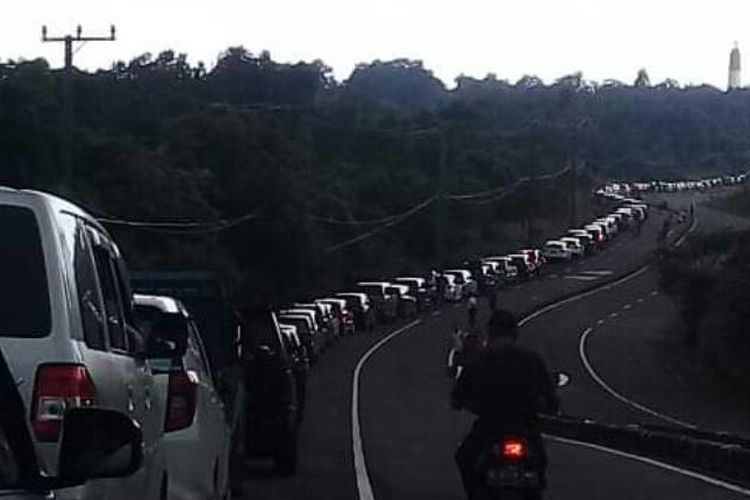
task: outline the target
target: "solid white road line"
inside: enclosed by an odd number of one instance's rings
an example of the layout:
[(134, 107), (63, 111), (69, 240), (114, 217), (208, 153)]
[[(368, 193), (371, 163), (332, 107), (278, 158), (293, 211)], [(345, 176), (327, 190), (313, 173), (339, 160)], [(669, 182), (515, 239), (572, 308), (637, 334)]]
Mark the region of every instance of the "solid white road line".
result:
[(725, 489), (744, 496), (750, 497), (750, 490), (734, 484), (686, 469), (652, 459), (599, 445), (566, 438), (548, 435), (545, 434), (545, 438), (562, 443), (571, 445), (580, 446), (640, 462), (672, 472), (692, 478), (710, 485)]
[(360, 500), (374, 500), (372, 488), (367, 469), (362, 442), (359, 415), (359, 381), (361, 372), (365, 363), (378, 349), (397, 336), (406, 331), (421, 323), (422, 319), (417, 319), (392, 332), (384, 337), (370, 348), (359, 360), (354, 370), (352, 384), (351, 418), (352, 432), (352, 447), (357, 487)]
[(593, 329), (588, 327), (581, 335), (579, 341), (579, 355), (582, 362), (588, 373), (594, 381), (613, 397), (626, 404), (643, 412), (673, 424), (689, 428), (695, 428), (695, 426), (681, 420), (659, 412), (634, 401), (626, 397), (615, 390), (604, 381), (594, 369), (590, 362), (586, 353), (586, 342)]

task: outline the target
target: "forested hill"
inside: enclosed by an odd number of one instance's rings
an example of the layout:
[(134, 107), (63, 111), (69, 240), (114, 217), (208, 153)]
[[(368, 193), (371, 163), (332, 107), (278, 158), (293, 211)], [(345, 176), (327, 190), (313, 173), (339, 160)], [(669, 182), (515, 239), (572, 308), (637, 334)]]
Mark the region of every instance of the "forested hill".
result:
[(100, 216), (135, 222), (190, 222), (185, 226), (110, 225), (135, 268), (207, 268), (219, 270), (240, 297), (283, 297), (314, 289), (324, 289), (352, 279), (449, 262), (455, 257), (540, 241), (545, 226), (567, 221), (570, 213), (570, 172), (542, 179), (575, 161), (579, 168), (576, 180), (582, 200), (595, 178), (683, 177), (695, 172), (744, 170), (750, 153), (750, 91), (722, 92), (708, 86), (681, 88), (671, 80), (652, 87), (643, 74), (635, 86), (612, 82), (597, 85), (571, 74), (548, 86), (531, 76), (512, 84), (489, 76), (481, 81), (461, 76), (450, 90), (418, 61), (400, 60), (359, 65), (345, 82), (336, 82), (323, 62), (284, 64), (273, 61), (267, 53), (256, 56), (239, 47), (227, 50), (210, 70), (168, 50), (155, 57), (146, 55), (95, 73), (76, 71), (73, 76), (74, 123), (72, 172), (63, 169), (62, 73), (41, 60), (0, 63), (0, 183), (52, 191), (67, 196)]

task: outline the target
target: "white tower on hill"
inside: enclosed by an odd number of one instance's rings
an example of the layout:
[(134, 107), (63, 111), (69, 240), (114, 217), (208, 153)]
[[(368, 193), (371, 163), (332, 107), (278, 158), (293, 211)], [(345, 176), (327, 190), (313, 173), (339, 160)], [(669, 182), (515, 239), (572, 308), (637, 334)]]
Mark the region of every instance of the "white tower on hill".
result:
[(735, 45), (730, 54), (729, 74), (728, 83), (728, 90), (736, 89), (741, 86), (741, 73), (740, 52), (735, 41)]

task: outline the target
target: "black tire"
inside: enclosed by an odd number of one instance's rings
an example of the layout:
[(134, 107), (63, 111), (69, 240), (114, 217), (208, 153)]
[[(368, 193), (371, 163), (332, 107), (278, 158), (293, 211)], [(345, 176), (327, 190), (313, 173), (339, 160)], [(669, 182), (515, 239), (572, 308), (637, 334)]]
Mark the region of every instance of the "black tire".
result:
[(279, 446), (274, 457), (274, 462), (278, 473), (283, 476), (291, 476), (296, 472), (298, 464), (298, 457), (297, 434), (295, 428), (287, 427), (279, 438)]

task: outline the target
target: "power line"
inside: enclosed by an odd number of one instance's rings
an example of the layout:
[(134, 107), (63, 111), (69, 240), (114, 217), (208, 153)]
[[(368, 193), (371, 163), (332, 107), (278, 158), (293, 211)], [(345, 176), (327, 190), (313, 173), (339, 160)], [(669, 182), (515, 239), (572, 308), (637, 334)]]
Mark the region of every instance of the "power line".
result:
[(159, 221), (136, 221), (107, 217), (96, 218), (100, 222), (106, 224), (129, 227), (155, 233), (175, 235), (193, 235), (212, 234), (227, 230), (243, 223), (260, 217), (260, 208), (254, 211), (229, 220), (220, 220), (212, 222), (194, 221), (165, 222)]
[(387, 229), (396, 225), (430, 205), (438, 199), (439, 195), (434, 195), (418, 205), (405, 212), (396, 218), (378, 227), (357, 236), (334, 245), (330, 246), (324, 250), (324, 253), (329, 253), (354, 244), (369, 238)]
[(479, 198), (485, 198), (496, 195), (504, 195), (505, 191), (509, 190), (513, 190), (520, 186), (520, 185), (533, 180), (538, 181), (550, 180), (563, 175), (570, 170), (570, 167), (566, 167), (558, 171), (548, 174), (533, 177), (529, 176), (519, 178), (511, 184), (497, 187), (489, 190), (471, 193), (447, 195), (446, 199), (457, 201), (471, 200)]

